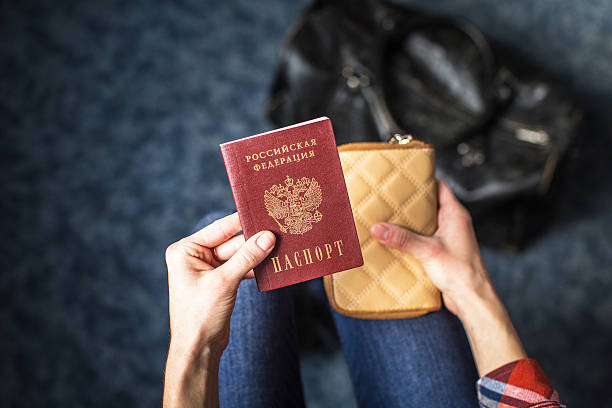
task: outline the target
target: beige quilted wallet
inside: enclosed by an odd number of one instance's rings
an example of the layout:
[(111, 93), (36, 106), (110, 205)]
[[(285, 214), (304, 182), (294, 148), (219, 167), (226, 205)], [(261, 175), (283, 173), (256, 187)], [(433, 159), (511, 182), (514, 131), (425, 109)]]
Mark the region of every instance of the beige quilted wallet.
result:
[(401, 225), (421, 234), (432, 235), (437, 228), (437, 188), (435, 179), (434, 150), (430, 145), (414, 140), (404, 144), (393, 144), (380, 142), (350, 143), (338, 148), (364, 261), (363, 266), (324, 277), (324, 285), (330, 303), (335, 310), (347, 316), (368, 319), (387, 319), (415, 317), (441, 308), (441, 295), (428, 278), (420, 262), (410, 255), (382, 245), (370, 236), (370, 227), (377, 222), (384, 221)]

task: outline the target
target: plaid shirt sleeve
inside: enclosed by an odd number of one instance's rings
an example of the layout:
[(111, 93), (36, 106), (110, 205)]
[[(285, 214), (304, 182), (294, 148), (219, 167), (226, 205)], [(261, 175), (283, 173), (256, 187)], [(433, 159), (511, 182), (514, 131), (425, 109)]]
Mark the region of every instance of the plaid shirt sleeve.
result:
[(480, 408), (522, 408), (531, 407), (538, 408), (567, 407), (560, 402), (559, 394), (553, 389), (536, 360), (532, 359), (522, 359), (505, 365), (480, 378), (477, 382), (477, 389)]

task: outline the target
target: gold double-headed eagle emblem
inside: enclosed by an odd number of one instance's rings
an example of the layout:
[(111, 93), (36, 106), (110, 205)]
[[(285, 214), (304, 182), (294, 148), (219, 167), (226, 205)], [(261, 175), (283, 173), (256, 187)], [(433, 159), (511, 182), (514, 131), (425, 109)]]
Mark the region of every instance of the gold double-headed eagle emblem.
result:
[(322, 193), (319, 184), (315, 178), (303, 177), (295, 181), (287, 175), (284, 181), (285, 185), (279, 184), (274, 185), (264, 192), (264, 200), (266, 209), (268, 213), (276, 222), (279, 226), (282, 232), (293, 234), (302, 234), (312, 229), (312, 223), (318, 223), (322, 218), (322, 214), (317, 209), (322, 201)]

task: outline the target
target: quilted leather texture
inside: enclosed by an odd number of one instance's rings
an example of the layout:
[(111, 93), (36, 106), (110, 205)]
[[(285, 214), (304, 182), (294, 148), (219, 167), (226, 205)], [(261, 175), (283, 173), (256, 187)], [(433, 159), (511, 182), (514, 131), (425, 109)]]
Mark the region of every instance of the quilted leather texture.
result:
[(331, 304), (339, 313), (354, 317), (376, 319), (415, 317), (441, 308), (440, 294), (428, 278), (420, 262), (410, 255), (380, 244), (369, 235), (370, 227), (377, 222), (385, 221), (401, 225), (421, 234), (432, 235), (437, 228), (437, 189), (434, 173), (434, 151), (432, 147), (420, 142), (411, 142), (405, 145), (396, 145), (384, 143), (354, 143), (338, 147), (364, 261), (363, 266), (324, 277), (324, 285)]

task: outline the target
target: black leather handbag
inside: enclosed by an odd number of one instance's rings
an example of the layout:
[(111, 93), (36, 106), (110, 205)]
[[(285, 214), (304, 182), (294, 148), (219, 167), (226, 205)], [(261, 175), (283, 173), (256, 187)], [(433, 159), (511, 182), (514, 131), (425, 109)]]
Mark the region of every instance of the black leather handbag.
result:
[(281, 53), (280, 63), (267, 106), (267, 115), (276, 125), (282, 126), (323, 115), (332, 118), (338, 144), (349, 142), (388, 140), (396, 135), (410, 134), (436, 147), (436, 174), (445, 178), (458, 197), (474, 211), (521, 196), (532, 196), (546, 192), (559, 159), (565, 152), (582, 115), (566, 86), (499, 44), (491, 42), (472, 24), (466, 21), (434, 16), (403, 6), (373, 0), (320, 0), (314, 2), (299, 18), (288, 35)]

